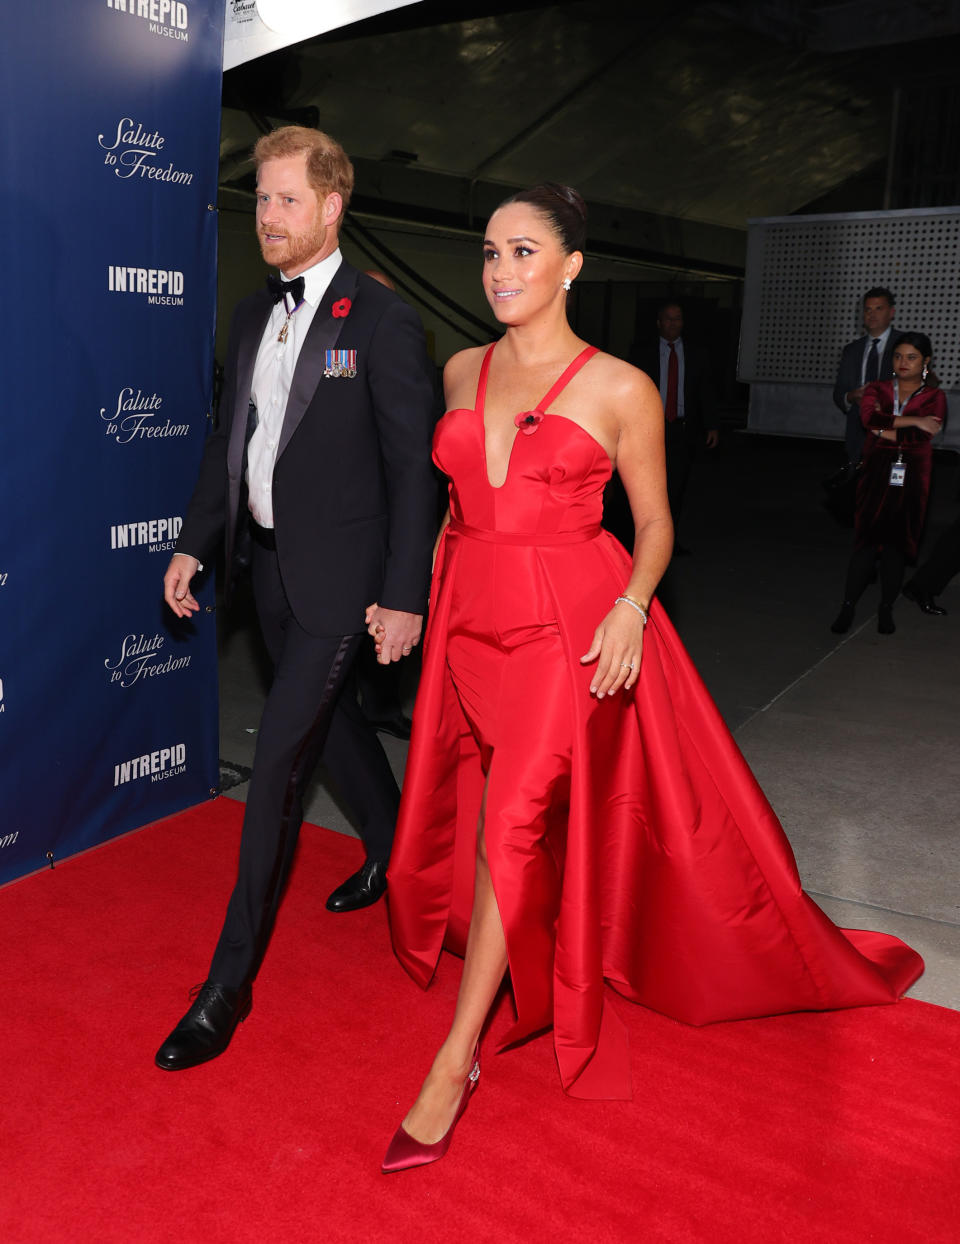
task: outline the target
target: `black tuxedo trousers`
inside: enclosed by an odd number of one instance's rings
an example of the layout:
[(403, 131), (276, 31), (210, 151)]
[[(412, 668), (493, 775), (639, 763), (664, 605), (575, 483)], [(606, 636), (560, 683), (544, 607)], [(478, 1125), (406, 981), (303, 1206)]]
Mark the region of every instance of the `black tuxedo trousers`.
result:
[(253, 543), (251, 569), (258, 616), (274, 674), (261, 720), (242, 833), (237, 883), (230, 899), (224, 926), (211, 963), (209, 978), (234, 989), (253, 978), (263, 956), (293, 859), (303, 816), (303, 793), (321, 757), (352, 813), (370, 860), (388, 861), (399, 802), (399, 789), (376, 733), (365, 721), (349, 686), (341, 695), (360, 645), (374, 642), (366, 633), (341, 636), (314, 636), (303, 629), (293, 615), (281, 578), (276, 552)]
[[(434, 383), (419, 317), (401, 298), (346, 263), (340, 264), (306, 331), (289, 390), (271, 483), (274, 526), (271, 533), (252, 527), (251, 567), (256, 605), (274, 673), (259, 732), (242, 833), (238, 876), (209, 978), (233, 988), (253, 978), (262, 957), (296, 848), (306, 784), (321, 755), (350, 809), (372, 860), (387, 860), (400, 797), (377, 735), (363, 722), (353, 697), (340, 694), (361, 643), (372, 643), (364, 630), (364, 609), (374, 601), (399, 612), (424, 613), (435, 532), (435, 484), (429, 457), (435, 405)], [(227, 591), (247, 520), (245, 500), (246, 450), (255, 363), (274, 304), (263, 290), (240, 302), (233, 317), (218, 424), (205, 447), (198, 478), (176, 549), (208, 562), (221, 538), (226, 552)]]

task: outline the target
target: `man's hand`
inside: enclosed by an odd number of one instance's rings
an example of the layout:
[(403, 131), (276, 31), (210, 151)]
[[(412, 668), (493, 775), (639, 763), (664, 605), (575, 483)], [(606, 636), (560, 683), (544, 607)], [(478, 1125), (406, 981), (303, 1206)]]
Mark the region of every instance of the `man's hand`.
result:
[(367, 608), (365, 618), (368, 632), (374, 639), (379, 663), (388, 664), (410, 654), (420, 639), (423, 616), (381, 607), (376, 602)]
[(848, 406), (860, 403), (866, 386), (862, 385), (845, 394), (845, 400)]
[(719, 441), (719, 431), (716, 429), (707, 430), (705, 441), (706, 447), (709, 451), (717, 448)]
[(189, 555), (177, 553), (172, 557), (164, 577), (164, 599), (174, 614), (179, 618), (188, 617), (199, 611), (199, 604), (189, 589), (190, 583), (200, 564), (197, 559)]

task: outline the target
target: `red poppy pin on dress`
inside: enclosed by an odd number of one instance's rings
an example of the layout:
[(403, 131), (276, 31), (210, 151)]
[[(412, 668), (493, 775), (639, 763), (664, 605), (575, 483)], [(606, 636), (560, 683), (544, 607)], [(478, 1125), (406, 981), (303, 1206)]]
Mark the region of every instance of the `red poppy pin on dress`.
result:
[(539, 410), (535, 410), (517, 414), (514, 421), (517, 428), (525, 435), (532, 435), (537, 429), (543, 419), (543, 415)]

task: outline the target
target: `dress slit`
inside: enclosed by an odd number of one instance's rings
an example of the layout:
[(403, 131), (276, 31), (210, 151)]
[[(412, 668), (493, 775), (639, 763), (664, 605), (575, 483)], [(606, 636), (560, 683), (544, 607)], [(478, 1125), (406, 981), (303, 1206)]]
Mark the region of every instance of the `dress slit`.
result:
[[(390, 920), (396, 954), (418, 984), (430, 983), (443, 946), (463, 954), (475, 895), (478, 814), (486, 786), (485, 842), (495, 900), (502, 924), (518, 1019), (501, 1044), (512, 1043), (552, 1023), (561, 1084), (572, 1095), (593, 1098), (630, 1097), (630, 1043), (605, 981), (633, 1001), (689, 1024), (894, 1001), (922, 971), (921, 958), (897, 939), (881, 934), (837, 929), (803, 891), (786, 837), (657, 600), (652, 601), (639, 677), (632, 691), (598, 701), (589, 692), (592, 669), (579, 661), (630, 575), (631, 556), (599, 527), (611, 459), (595, 439), (567, 417), (540, 419), (520, 438), (504, 486), (492, 489), (477, 442), (477, 412), (482, 413), (491, 355), (487, 352), (478, 381), (476, 408), (448, 411), (435, 431), (435, 462), (451, 479), (451, 519), (438, 552), (420, 687), (389, 877)], [(539, 404), (547, 407), (591, 355), (582, 350)]]
[[(504, 935), (517, 1021), (501, 1041), (501, 1048), (553, 1024), (553, 982), (556, 922), (560, 907), (565, 823), (572, 753), (569, 697), (565, 687), (544, 676), (562, 656), (561, 640), (555, 626), (540, 627), (540, 634), (510, 649), (458, 640), (451, 669), (455, 691), (479, 752), (477, 761), (484, 775), (483, 832), (491, 881)], [(535, 755), (524, 744), (523, 735), (511, 734), (504, 723), (517, 722), (525, 708), (527, 719), (540, 723)], [(456, 675), (465, 663), (473, 674), (467, 686)]]

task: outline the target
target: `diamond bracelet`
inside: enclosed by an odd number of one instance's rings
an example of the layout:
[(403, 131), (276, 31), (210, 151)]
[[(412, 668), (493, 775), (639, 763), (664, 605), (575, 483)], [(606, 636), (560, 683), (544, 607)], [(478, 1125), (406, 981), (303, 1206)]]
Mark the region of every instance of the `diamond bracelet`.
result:
[(632, 597), (625, 595), (621, 595), (616, 598), (615, 603), (626, 603), (638, 612), (642, 618), (644, 626), (648, 621), (648, 615), (646, 610), (636, 601)]

